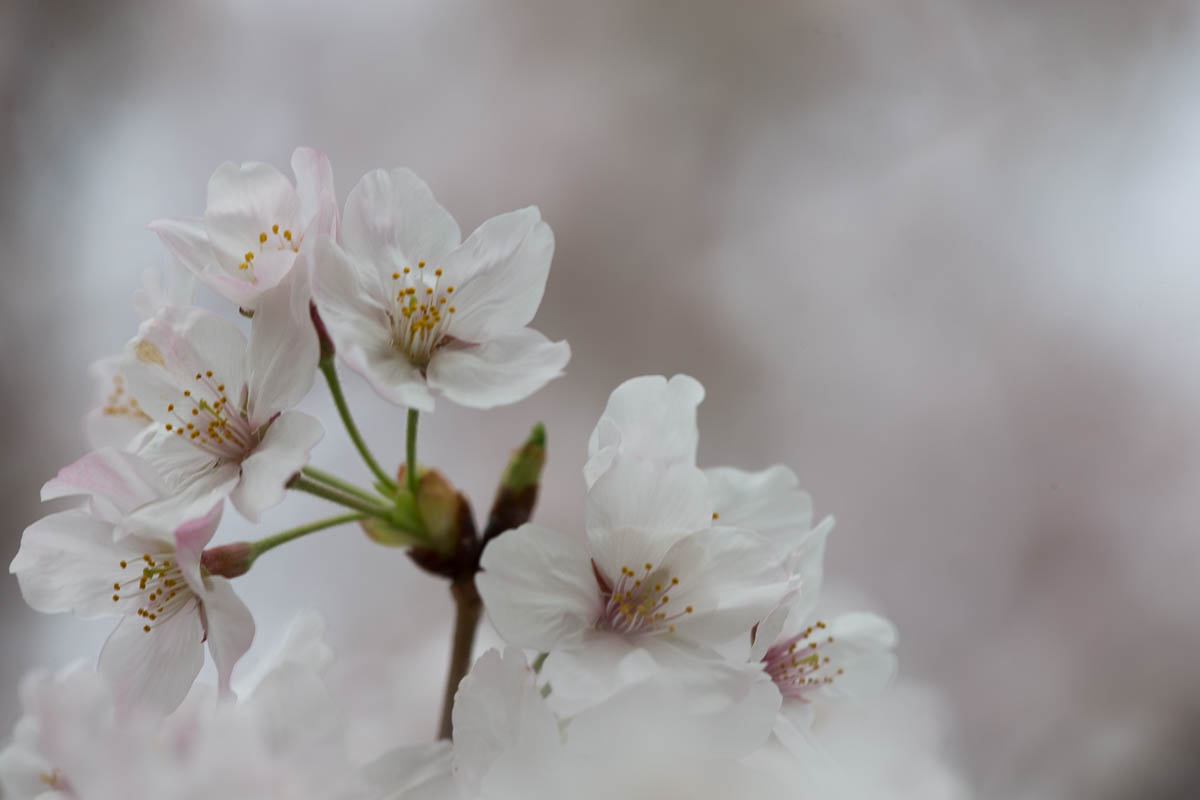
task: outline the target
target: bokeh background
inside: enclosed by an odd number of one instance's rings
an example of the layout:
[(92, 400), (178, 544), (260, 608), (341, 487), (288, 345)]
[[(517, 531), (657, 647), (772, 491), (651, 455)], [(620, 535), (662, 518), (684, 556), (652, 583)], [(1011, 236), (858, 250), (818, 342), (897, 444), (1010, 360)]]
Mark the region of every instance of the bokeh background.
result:
[[(1200, 5), (1178, 0), (794, 0), (790, 2), (242, 2), (39, 2), (0, 5), (0, 501), (6, 511), (0, 553), (11, 559), (23, 528), (42, 514), (38, 486), (85, 449), (79, 420), (93, 400), (86, 365), (123, 345), (137, 323), (129, 301), (144, 269), (168, 263), (147, 220), (202, 212), (206, 178), (221, 160), (267, 160), (284, 167), (295, 144), (315, 145), (333, 158), (340, 199), (369, 167), (407, 165), (423, 176), (467, 231), (492, 214), (536, 202), (556, 232), (558, 253), (536, 327), (574, 347), (568, 375), (524, 403), (485, 415), (444, 404), (422, 422), (421, 451), (486, 508), (499, 465), (536, 419), (550, 428), (550, 458), (538, 520), (563, 530), (582, 523), (584, 442), (613, 385), (634, 374), (688, 372), (704, 381), (701, 461), (753, 467), (785, 461), (838, 523), (829, 551), (829, 580), (899, 623), (903, 674), (946, 695), (949, 756), (982, 798), (1194, 798), (1200, 785), (1200, 536), (1200, 80)], [(336, 679), (362, 688), (355, 744), (364, 751), (425, 738), (434, 728), (451, 606), (444, 586), (348, 530), (316, 536), (267, 556), (240, 585), (260, 624), (252, 659), (267, 650), (296, 606), (321, 609), (343, 659)], [(15, 579), (0, 580), (0, 731), (18, 716), (17, 681), (26, 670), (96, 653), (111, 624), (39, 616), (23, 606)], [(403, 416), (349, 375), (349, 395), (379, 454), (399, 458)], [(321, 384), (304, 404), (328, 423), (314, 463), (365, 479)], [(319, 501), (293, 497), (256, 531), (229, 512), (221, 538), (259, 536), (322, 513)]]

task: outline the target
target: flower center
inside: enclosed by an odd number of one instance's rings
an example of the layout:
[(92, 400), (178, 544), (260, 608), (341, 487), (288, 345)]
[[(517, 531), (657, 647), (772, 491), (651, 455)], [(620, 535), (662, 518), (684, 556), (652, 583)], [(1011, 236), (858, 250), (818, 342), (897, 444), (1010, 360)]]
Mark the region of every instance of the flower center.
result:
[(416, 270), (406, 266), (400, 271), (393, 272), (393, 307), (390, 313), (393, 347), (404, 353), (413, 364), (421, 368), (427, 366), (434, 350), (443, 342), (446, 325), (456, 309), (450, 302), (455, 286), (440, 287), (442, 272), (440, 268), (427, 270), (425, 261), (419, 261)]
[[(212, 369), (194, 374), (195, 389), (185, 389), (178, 403), (169, 403), (165, 411), (178, 422), (165, 424), (166, 430), (186, 439), (196, 447), (219, 459), (239, 460), (259, 443), (259, 433), (251, 425), (244, 409), (231, 408), (224, 383), (214, 376)], [(242, 388), (242, 406), (245, 406), (246, 388)]]
[(661, 568), (657, 569), (650, 562), (644, 563), (642, 571), (637, 572), (626, 566), (621, 566), (621, 576), (613, 583), (602, 577), (592, 562), (601, 591), (606, 603), (595, 626), (601, 630), (609, 630), (621, 633), (633, 633), (663, 630), (673, 633), (675, 629), (674, 621), (694, 611), (690, 605), (678, 612), (668, 608), (670, 597), (669, 592), (679, 585), (679, 579)]
[(137, 602), (136, 614), (144, 619), (143, 630), (148, 633), (187, 606), (195, 599), (176, 563), (171, 552), (154, 554), (144, 554), (140, 559), (119, 561), (119, 579), (114, 581), (112, 599), (114, 603), (132, 600)]
[(843, 674), (844, 670), (833, 666), (830, 657), (821, 653), (821, 646), (835, 643), (834, 637), (821, 634), (827, 627), (824, 622), (819, 621), (799, 635), (773, 645), (767, 652), (763, 659), (764, 668), (784, 697), (804, 699), (815, 688), (833, 683), (836, 676)]
[(304, 234), (295, 237), (290, 228), (283, 228), (278, 224), (272, 224), (270, 234), (265, 231), (260, 232), (257, 238), (257, 248), (248, 250), (243, 255), (243, 261), (237, 266), (238, 274), (242, 276), (249, 282), (254, 282), (254, 261), (256, 254), (271, 249), (279, 251), (290, 250), (297, 253)]

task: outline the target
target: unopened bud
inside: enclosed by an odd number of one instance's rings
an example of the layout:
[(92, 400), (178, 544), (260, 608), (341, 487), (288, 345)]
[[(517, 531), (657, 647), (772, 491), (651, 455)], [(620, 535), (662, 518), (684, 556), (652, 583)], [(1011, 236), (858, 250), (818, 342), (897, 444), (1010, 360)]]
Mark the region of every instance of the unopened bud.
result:
[(336, 352), (334, 343), (320, 315), (315, 302), (310, 301), (310, 315), (319, 341), (320, 363), (331, 363)]
[(544, 425), (537, 423), (522, 446), (514, 451), (502, 475), (483, 537), (484, 543), (506, 531), (520, 526), (530, 519), (537, 499), (540, 477), (545, 463), (546, 435)]
[(254, 546), (249, 542), (237, 542), (204, 550), (201, 556), (201, 565), (209, 574), (229, 578), (234, 578), (242, 575), (249, 571), (257, 555)]
[(458, 541), (459, 519), (464, 502), (454, 486), (436, 469), (426, 469), (421, 472), (416, 495), (416, 505), (433, 549), (443, 554), (448, 554), (456, 548)]

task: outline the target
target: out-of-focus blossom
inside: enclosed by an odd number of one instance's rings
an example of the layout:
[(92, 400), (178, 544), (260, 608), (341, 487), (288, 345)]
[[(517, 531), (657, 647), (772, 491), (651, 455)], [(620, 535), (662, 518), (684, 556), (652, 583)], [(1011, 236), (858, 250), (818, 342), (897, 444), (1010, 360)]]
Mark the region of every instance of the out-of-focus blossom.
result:
[(234, 663), (248, 650), (255, 630), (252, 616), (226, 579), (205, 574), (201, 568), (201, 553), (217, 529), (223, 504), (218, 500), (197, 516), (183, 518), (170, 529), (157, 535), (145, 529), (114, 539), (114, 532), (132, 510), (172, 495), (153, 466), (131, 453), (109, 449), (92, 453), (64, 470), (42, 490), (44, 499), (83, 493), (90, 495), (87, 506), (49, 515), (25, 529), (19, 551), (10, 566), (30, 607), (45, 613), (72, 613), (85, 617), (118, 615), (122, 618), (100, 653), (99, 670), (109, 679), (118, 702), (123, 706), (146, 704), (169, 710), (182, 700), (203, 664), (205, 641), (214, 658), (222, 690), (227, 690)]
[(274, 166), (256, 161), (238, 165), (228, 161), (217, 168), (208, 183), (207, 206), (203, 217), (159, 220), (150, 225), (178, 260), (211, 289), (246, 311), (256, 311), (262, 295), (280, 283), (321, 234), (337, 235), (337, 211), (331, 165), (324, 154), (303, 146), (294, 151), (291, 162), (296, 181), (295, 186)]
[(427, 185), (407, 169), (375, 170), (361, 179), (347, 198), (340, 246), (332, 237), (321, 237), (315, 255), (313, 290), (322, 315), (346, 364), (365, 377), (378, 394), (391, 402), (430, 412), (434, 408), (433, 390), (457, 403), (479, 409), (521, 401), (561, 373), (571, 354), (567, 342), (552, 342), (528, 326), (540, 305), (554, 249), (554, 237), (535, 206), (488, 219), (462, 243), (458, 224), (436, 201)]
[[(232, 321), (198, 308), (166, 308), (145, 322), (129, 346), (124, 369), (126, 389), (136, 400), (138, 408), (158, 424), (138, 452), (158, 468), (181, 493), (196, 492), (216, 500), (228, 496), (242, 515), (256, 522), (262, 511), (282, 501), (287, 481), (307, 463), (310, 451), (324, 433), (319, 421), (292, 408), (311, 388), (317, 364), (318, 343), (309, 326), (307, 285), (303, 275), (297, 275), (262, 296), (249, 341)], [(136, 511), (133, 517), (151, 524), (170, 520), (177, 512), (171, 497), (161, 503)]]
[(240, 703), (220, 702), (204, 687), (197, 687), (181, 707), (165, 719), (153, 709), (138, 705), (126, 707), (115, 701), (105, 676), (76, 665), (53, 677), (40, 672), (27, 677), (22, 692), (24, 711), (14, 742), (0, 756), (0, 784), (14, 800), (120, 800), (131, 797), (158, 797), (185, 800), (215, 797), (348, 800), (367, 796), (361, 780), (346, 758), (343, 733), (337, 712), (320, 676), (329, 651), (321, 640), (321, 623), (310, 615), (301, 615), (294, 623), (284, 645), (257, 686)]
[[(518, 650), (485, 652), (459, 687), (454, 708), (453, 747), (411, 748), (387, 755), (371, 768), (393, 785), (402, 774), (417, 775), (402, 791), (381, 794), (387, 798), (492, 798), (496, 799), (581, 797), (586, 798), (687, 796), (703, 798), (766, 797), (761, 791), (782, 788), (769, 774), (743, 766), (738, 761), (762, 746), (770, 731), (775, 709), (745, 695), (739, 681), (728, 681), (728, 674), (693, 672), (689, 681), (665, 670), (637, 675), (607, 699), (570, 718), (556, 716), (545, 701), (536, 676)], [(420, 757), (428, 759), (422, 772), (416, 767)]]

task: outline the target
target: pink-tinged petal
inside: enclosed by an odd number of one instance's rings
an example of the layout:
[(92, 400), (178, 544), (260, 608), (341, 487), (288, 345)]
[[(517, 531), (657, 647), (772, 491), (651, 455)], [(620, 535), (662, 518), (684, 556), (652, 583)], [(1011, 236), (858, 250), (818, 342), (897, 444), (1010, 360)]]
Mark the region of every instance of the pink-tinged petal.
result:
[[(114, 582), (123, 582), (140, 574), (137, 568), (122, 569), (121, 562), (133, 565), (147, 550), (147, 542), (134, 538), (115, 544), (113, 539), (113, 526), (80, 509), (50, 514), (24, 530), (18, 552), (8, 570), (17, 577), (24, 599), (35, 610), (45, 613), (71, 612), (84, 618), (132, 612), (140, 602), (135, 596), (113, 602)], [(153, 552), (161, 551), (163, 543), (156, 541)]]
[(615, 576), (622, 565), (635, 569), (644, 561), (654, 561), (675, 542), (689, 534), (708, 527), (713, 523), (706, 482), (700, 470), (692, 466), (677, 464), (665, 469), (646, 461), (620, 460), (597, 480), (588, 493), (586, 512), (587, 529), (594, 556), (607, 575)]
[(274, 414), (291, 408), (305, 396), (314, 382), (319, 354), (319, 345), (313, 328), (309, 310), (310, 294), (307, 275), (297, 269), (285, 280), (259, 298), (253, 322), (248, 349), (248, 414), (251, 425), (256, 427), (269, 421)]
[(159, 499), (167, 493), (167, 487), (152, 465), (134, 453), (108, 448), (87, 454), (63, 469), (42, 487), (41, 496), (43, 501), (66, 496), (87, 494), (93, 498), (93, 508), (101, 517), (114, 522), (140, 506)]
[(204, 515), (186, 521), (174, 529), (174, 548), (179, 569), (185, 572), (185, 576), (193, 570), (197, 577), (199, 573), (198, 567), (202, 553), (215, 534), (220, 522), (223, 510), (223, 503), (218, 502)]
[(703, 386), (692, 377), (680, 374), (667, 379), (663, 376), (642, 376), (625, 381), (612, 392), (600, 420), (590, 436), (588, 448), (589, 461), (585, 468), (585, 476), (589, 486), (609, 467), (616, 454), (651, 461), (666, 466), (677, 463), (695, 465), (699, 434), (696, 419), (696, 411), (705, 394)]
[(406, 266), (416, 269), (419, 262), (424, 261), (436, 268), (459, 243), (461, 236), (457, 223), (436, 201), (427, 184), (409, 170), (398, 168), (389, 171), (378, 169), (364, 175), (347, 196), (342, 224), (342, 242), (348, 252), (372, 266), (378, 274), (390, 280), (391, 273)]
[(714, 511), (718, 513), (721, 524), (750, 529), (766, 534), (805, 531), (811, 526), (813, 513), (811, 496), (799, 489), (799, 482), (792, 470), (782, 465), (775, 465), (764, 470), (752, 472), (730, 467), (711, 468), (704, 471), (709, 483)]
[(306, 414), (296, 411), (290, 411), (281, 415), (272, 422), (262, 440), (251, 455), (241, 462), (241, 477), (230, 498), (239, 512), (249, 520), (257, 522), (262, 511), (281, 503), (286, 493), (286, 482), (308, 462), (311, 449), (320, 441), (324, 432), (320, 422)]
[(110, 682), (118, 710), (142, 705), (165, 712), (172, 710), (182, 701), (202, 666), (204, 658), (203, 632), (197, 600), (191, 598), (170, 617), (158, 619), (147, 633), (142, 616), (128, 616), (123, 618), (106, 642), (99, 657), (98, 670)]
[(476, 576), (476, 584), (493, 625), (508, 642), (524, 647), (545, 651), (590, 629), (599, 612), (600, 596), (588, 555), (575, 539), (535, 525), (526, 524), (491, 541), (484, 551), (481, 562), (483, 572)]
[(430, 387), (443, 393), (451, 400), (463, 406), (485, 409), (522, 400), (561, 374), (570, 357), (570, 348), (566, 341), (551, 342), (539, 332), (526, 328), (487, 341), (479, 345), (463, 347), (445, 347), (436, 351), (427, 368), (427, 379)]
[(448, 324), (448, 334), (463, 341), (481, 343), (500, 335), (520, 330), (532, 320), (542, 299), (554, 250), (554, 238), (549, 226), (542, 221), (537, 207), (529, 207), (497, 216), (485, 222), (441, 263), (445, 273), (440, 283), (454, 287), (453, 299), (456, 310)]
[(209, 241), (203, 218), (189, 217), (187, 218), (163, 219), (150, 222), (149, 227), (160, 239), (177, 261), (203, 280), (219, 269), (216, 256)]
[(210, 576), (204, 579), (205, 591), (200, 595), (202, 617), (208, 646), (217, 670), (219, 692), (226, 696), (230, 694), (231, 675), (236, 662), (250, 649), (255, 633), (255, 625), (251, 612), (241, 599), (235, 594), (229, 581), (223, 578)]
[(338, 231), (338, 211), (331, 165), (327, 154), (308, 147), (297, 147), (291, 158), (291, 166), (296, 179), (296, 190), (300, 200), (300, 218), (309, 222), (305, 237), (306, 241), (314, 241), (318, 235), (330, 235), (336, 242)]

